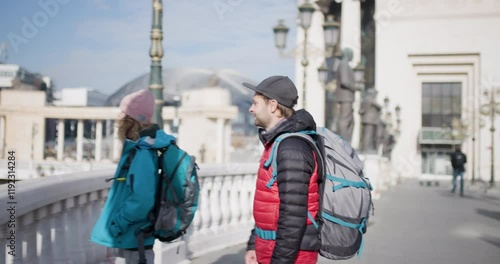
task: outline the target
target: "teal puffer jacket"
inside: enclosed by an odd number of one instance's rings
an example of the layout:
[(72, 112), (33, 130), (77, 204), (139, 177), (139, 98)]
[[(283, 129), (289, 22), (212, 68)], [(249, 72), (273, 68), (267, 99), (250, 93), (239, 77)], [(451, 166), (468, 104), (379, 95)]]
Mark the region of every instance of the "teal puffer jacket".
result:
[[(141, 132), (141, 137), (138, 141), (125, 140), (123, 150), (114, 178), (109, 194), (100, 216), (95, 225), (91, 234), (91, 241), (107, 247), (129, 249), (137, 249), (137, 238), (134, 232), (139, 228), (147, 226), (148, 222), (148, 214), (154, 206), (155, 192), (157, 184), (158, 158), (156, 149), (165, 147), (175, 140), (175, 138), (158, 129), (156, 125), (151, 129)], [(136, 153), (131, 163), (128, 172), (124, 167), (130, 154), (136, 148)], [(154, 243), (154, 237), (147, 237), (144, 242), (145, 246), (152, 246)]]

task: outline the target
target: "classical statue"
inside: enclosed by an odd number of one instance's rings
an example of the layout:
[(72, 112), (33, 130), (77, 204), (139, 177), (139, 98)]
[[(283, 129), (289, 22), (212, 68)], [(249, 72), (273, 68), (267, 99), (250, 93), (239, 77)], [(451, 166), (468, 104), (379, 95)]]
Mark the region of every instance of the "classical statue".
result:
[(365, 91), (365, 94), (358, 113), (360, 114), (361, 118), (362, 129), (361, 144), (361, 150), (366, 153), (376, 153), (380, 142), (380, 134), (379, 126), (381, 122), (381, 107), (376, 101), (377, 92), (374, 88), (370, 88)]
[(376, 149), (378, 150), (380, 146), (383, 146), (389, 134), (388, 131), (388, 127), (386, 122), (380, 118), (379, 117), (379, 122), (376, 128), (376, 141), (375, 146), (376, 144)]
[(396, 145), (396, 140), (393, 134), (390, 134), (388, 133), (384, 140), (383, 144), (382, 153), (383, 156), (388, 158), (391, 159), (392, 150), (393, 150), (395, 143)]
[(336, 120), (336, 126), (333, 124), (336, 128), (336, 132), (348, 142), (351, 142), (354, 124), (353, 113), (354, 93), (360, 89), (356, 87), (356, 84), (353, 71), (349, 64), (353, 57), (352, 49), (346, 48), (343, 51), (343, 56), (341, 61), (338, 66), (336, 74), (336, 79), (337, 87), (334, 94), (335, 98), (334, 101), (337, 108), (335, 112), (334, 120)]

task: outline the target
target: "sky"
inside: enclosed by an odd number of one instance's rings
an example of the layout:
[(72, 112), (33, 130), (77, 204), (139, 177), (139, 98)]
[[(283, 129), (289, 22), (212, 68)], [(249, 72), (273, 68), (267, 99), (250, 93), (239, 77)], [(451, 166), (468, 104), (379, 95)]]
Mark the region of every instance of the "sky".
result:
[[(149, 54), (152, 13), (152, 0), (1, 0), (0, 5), (0, 43), (7, 42), (9, 47), (7, 63), (20, 65), (29, 71), (51, 77), (58, 89), (76, 87), (90, 87), (106, 94), (111, 94), (123, 85), (142, 74), (149, 72), (150, 62)], [(162, 62), (163, 68), (197, 67), (234, 69), (246, 77), (258, 82), (271, 75), (287, 75), (294, 79), (294, 61), (290, 58), (282, 58), (275, 47), (272, 29), (281, 18), (290, 29), (286, 48), (291, 49), (295, 46), (295, 24), (297, 13), (296, 0), (163, 0), (163, 40), (164, 56)]]

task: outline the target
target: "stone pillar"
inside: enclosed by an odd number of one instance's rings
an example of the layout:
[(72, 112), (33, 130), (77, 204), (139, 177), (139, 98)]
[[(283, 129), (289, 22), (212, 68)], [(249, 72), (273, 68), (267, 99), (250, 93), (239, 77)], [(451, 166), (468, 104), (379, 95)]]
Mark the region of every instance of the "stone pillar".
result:
[(60, 161), (64, 159), (64, 151), (65, 131), (65, 126), (64, 119), (59, 119), (58, 122), (57, 150), (57, 160)]
[(224, 131), (225, 129), (224, 124), (225, 120), (222, 118), (218, 118), (217, 121), (217, 132), (216, 139), (217, 137), (216, 144), (216, 164), (220, 164), (224, 162), (224, 154), (225, 150), (224, 145), (225, 144), (224, 139)]
[(103, 121), (101, 120), (97, 120), (96, 127), (95, 149), (95, 161), (101, 161), (102, 155), (102, 139)]
[(112, 160), (114, 161), (118, 161), (120, 157), (121, 142), (118, 135), (118, 121), (115, 121), (114, 124), (113, 143), (113, 153)]
[(232, 141), (232, 137), (231, 120), (227, 119), (225, 121), (224, 144), (224, 158), (223, 162), (226, 163), (230, 162), (230, 156), (232, 147), (231, 146)]
[(353, 68), (357, 65), (360, 60), (361, 52), (361, 12), (360, 1), (349, 0), (342, 1), (341, 30), (341, 45), (342, 49), (348, 47), (353, 50), (353, 58), (351, 62), (351, 67)]
[[(352, 49), (353, 53), (353, 58), (350, 64), (352, 68), (357, 66), (361, 59), (361, 12), (360, 1), (350, 0), (344, 0), (342, 3), (341, 28), (341, 45), (342, 49), (347, 47)], [(353, 148), (359, 148), (359, 141), (361, 132), (358, 111), (359, 111), (360, 97), (361, 92), (355, 92), (355, 100), (353, 104), (354, 116), (354, 126), (352, 136), (351, 144)]]
[(164, 120), (167, 122), (164, 122), (163, 127), (163, 129), (166, 133), (171, 134), (172, 134), (172, 132), (170, 127), (169, 120)]
[(79, 119), (81, 120), (78, 120), (77, 129), (76, 152), (77, 150), (76, 156), (76, 160), (78, 161), (82, 161), (83, 159), (83, 133), (84, 131), (83, 120)]

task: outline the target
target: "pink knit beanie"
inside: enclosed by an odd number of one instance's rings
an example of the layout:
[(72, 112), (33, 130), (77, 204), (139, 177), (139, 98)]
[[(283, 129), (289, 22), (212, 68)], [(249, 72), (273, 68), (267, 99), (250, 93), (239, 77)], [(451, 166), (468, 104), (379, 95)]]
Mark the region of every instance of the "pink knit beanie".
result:
[(141, 123), (149, 123), (153, 115), (155, 108), (155, 102), (153, 94), (148, 90), (143, 89), (128, 95), (123, 98), (120, 103), (120, 108), (121, 112), (118, 118), (122, 118), (126, 115)]

